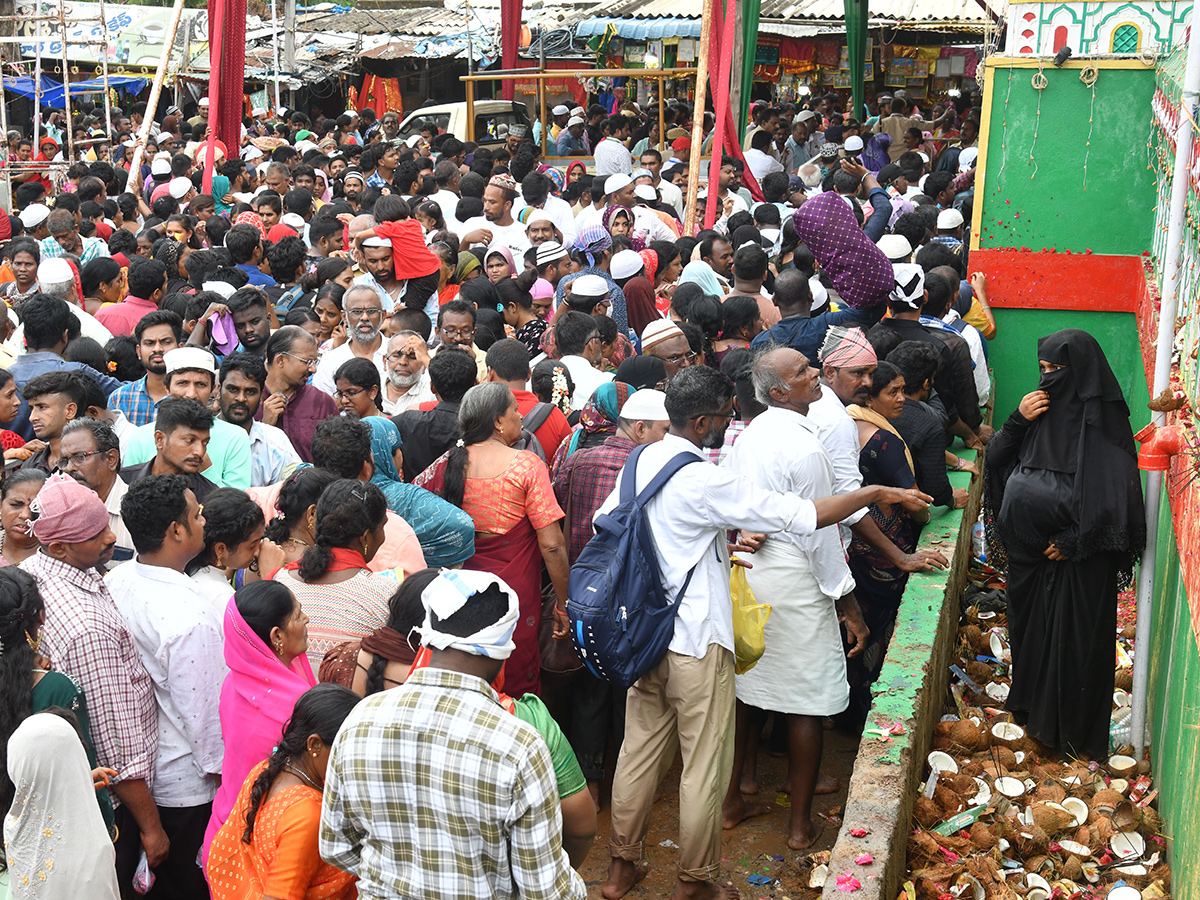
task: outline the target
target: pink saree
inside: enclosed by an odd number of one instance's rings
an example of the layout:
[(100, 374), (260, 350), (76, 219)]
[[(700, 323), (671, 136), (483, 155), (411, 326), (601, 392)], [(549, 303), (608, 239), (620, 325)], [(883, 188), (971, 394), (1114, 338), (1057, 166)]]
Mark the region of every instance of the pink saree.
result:
[(221, 690), (219, 713), (225, 742), (221, 785), (214, 800), (212, 813), (202, 847), (202, 856), (206, 863), (210, 844), (232, 809), (245, 779), (254, 766), (268, 757), (281, 738), (285, 724), (290, 717), (297, 699), (317, 683), (306, 654), (299, 654), (287, 668), (247, 624), (237, 609), (235, 598), (230, 598), (224, 617), (225, 658), (229, 671)]

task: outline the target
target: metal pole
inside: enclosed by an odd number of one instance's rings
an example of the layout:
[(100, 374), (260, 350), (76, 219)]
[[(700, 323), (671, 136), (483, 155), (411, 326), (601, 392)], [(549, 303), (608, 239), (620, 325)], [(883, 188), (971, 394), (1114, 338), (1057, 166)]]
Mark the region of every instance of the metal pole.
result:
[(70, 73), (68, 55), (68, 44), (66, 38), (67, 27), (64, 6), (60, 6), (59, 20), (60, 24), (60, 36), (62, 43), (62, 67), (64, 102), (64, 117), (66, 122), (67, 148), (66, 158), (68, 165), (74, 161), (74, 142), (70, 95)]
[[(1193, 28), (1191, 33), (1182, 87), (1181, 106), (1182, 113), (1175, 135), (1175, 155), (1171, 198), (1168, 210), (1167, 234), (1152, 397), (1169, 388), (1171, 363), (1179, 298), (1183, 235), (1187, 213), (1187, 197), (1190, 181), (1189, 172), (1192, 164), (1193, 122), (1200, 96), (1200, 29)], [(1131, 740), (1136, 757), (1140, 759), (1145, 748), (1150, 642), (1157, 541), (1163, 474), (1159, 472), (1146, 472), (1146, 543), (1139, 569), (1137, 613), (1138, 638), (1134, 660), (1131, 729)], [(1160, 426), (1165, 423), (1165, 413), (1155, 411), (1151, 422)]]
[(278, 114), (281, 104), (280, 91), (280, 66), (278, 32), (277, 5), (275, 0), (271, 0), (271, 9), (274, 79), (274, 114)]
[(101, 50), (102, 76), (104, 87), (104, 105), (106, 125), (106, 130), (110, 140), (113, 140), (113, 133), (109, 81), (108, 57), (109, 37), (105, 5), (104, 0), (100, 0), (100, 14), (102, 22), (102, 34), (103, 46)]
[(154, 116), (169, 64), (172, 49), (184, 6), (184, 0), (175, 0), (173, 8), (172, 18), (164, 36), (164, 44), (147, 103), (147, 113), (143, 120), (130, 163), (130, 171), (131, 193), (140, 194), (141, 188), (141, 178), (137, 177), (145, 146), (154, 122)]
[[(549, 126), (547, 122), (546, 107), (546, 84), (544, 79), (538, 79), (538, 89), (541, 127), (540, 131), (541, 139), (541, 156), (546, 157)], [(539, 70), (540, 74), (545, 74), (544, 34), (539, 39)]]
[[(296, 49), (295, 38), (296, 16), (296, 0), (284, 0), (284, 63), (291, 78), (296, 71)], [(294, 109), (295, 103), (295, 92), (289, 81), (289, 108)]]
[(711, 37), (713, 10), (713, 0), (703, 0), (700, 44), (697, 57), (695, 102), (692, 129), (692, 148), (688, 166), (688, 178), (685, 207), (684, 236), (692, 236), (696, 221), (696, 203), (699, 187), (700, 159), (703, 140), (703, 121), (707, 88), (709, 63), (709, 46)]
[(8, 153), (7, 148), (8, 123), (7, 106), (2, 85), (4, 58), (0, 54), (0, 134), (5, 143), (5, 164), (3, 168), (3, 178), (7, 190), (3, 198), (3, 202), (8, 209), (13, 209), (12, 200), (12, 193), (11, 170), (14, 161)]
[[(35, 64), (34, 87), (34, 109), (33, 148), (35, 152), (39, 149), (41, 105), (40, 106), (42, 67), (42, 23), (40, 17), (37, 22), (35, 33)], [(65, 126), (72, 130), (72, 124), (68, 121)]]
[(665, 128), (665, 104), (664, 95), (666, 84), (666, 79), (661, 75), (657, 77), (658, 101), (658, 114), (660, 129), (660, 134), (659, 147), (660, 153), (664, 153), (666, 149)]

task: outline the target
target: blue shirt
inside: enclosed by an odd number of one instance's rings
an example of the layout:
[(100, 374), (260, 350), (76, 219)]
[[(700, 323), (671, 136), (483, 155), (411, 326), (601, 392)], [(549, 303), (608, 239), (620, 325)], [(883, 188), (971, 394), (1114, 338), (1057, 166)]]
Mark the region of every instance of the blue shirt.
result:
[(157, 405), (146, 389), (147, 377), (144, 376), (139, 380), (122, 385), (109, 396), (109, 409), (118, 409), (123, 413), (133, 426), (139, 426), (153, 422)]
[(249, 279), (248, 283), (250, 286), (273, 287), (277, 286), (276, 281), (271, 277), (263, 273), (255, 266), (248, 264), (240, 264), (234, 267), (246, 273)]
[[(51, 351), (35, 351), (19, 356), (9, 369), (19, 393), (23, 391), (27, 382), (39, 375), (58, 370), (78, 371), (90, 376), (96, 381), (107, 396), (123, 385), (121, 381), (108, 375), (103, 374), (83, 363), (66, 361)], [(20, 405), (16, 417), (6, 427), (22, 436), (27, 441), (36, 438), (29, 422), (29, 406), (20, 394)]]
[(866, 330), (879, 321), (887, 305), (882, 304), (872, 309), (862, 310), (847, 307), (841, 310), (824, 313), (815, 317), (795, 316), (784, 318), (767, 330), (762, 332), (751, 341), (751, 349), (760, 350), (773, 344), (794, 349), (801, 353), (814, 365), (818, 364), (819, 352), (828, 328), (835, 325), (858, 326)]
[(556, 146), (557, 156), (587, 155), (587, 151), (582, 139), (577, 139), (573, 137), (567, 129), (563, 129), (557, 140)]

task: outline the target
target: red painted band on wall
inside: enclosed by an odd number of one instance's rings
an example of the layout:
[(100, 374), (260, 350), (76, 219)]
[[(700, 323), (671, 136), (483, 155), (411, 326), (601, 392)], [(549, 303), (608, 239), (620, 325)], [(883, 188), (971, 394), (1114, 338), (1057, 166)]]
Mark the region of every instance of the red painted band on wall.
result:
[(971, 272), (983, 272), (987, 278), (986, 292), (989, 305), (1000, 308), (1079, 310), (1123, 312), (1137, 312), (1145, 287), (1142, 256), (1083, 254), (1065, 252), (978, 248), (970, 251), (969, 261)]

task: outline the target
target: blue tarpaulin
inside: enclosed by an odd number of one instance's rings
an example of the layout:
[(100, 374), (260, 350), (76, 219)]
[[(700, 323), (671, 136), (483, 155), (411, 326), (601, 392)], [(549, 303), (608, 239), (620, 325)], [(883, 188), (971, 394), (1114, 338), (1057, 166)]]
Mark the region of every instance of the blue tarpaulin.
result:
[(625, 39), (640, 40), (654, 40), (666, 37), (698, 38), (701, 34), (701, 23), (699, 18), (671, 17), (661, 17), (640, 19), (628, 18), (590, 17), (580, 22), (576, 27), (576, 34), (579, 38), (605, 34), (607, 24), (614, 26), (619, 36)]
[[(44, 75), (40, 81), (42, 94), (40, 102), (42, 107), (60, 109), (65, 107), (63, 85)], [(108, 82), (109, 87), (122, 89), (133, 94), (138, 94), (149, 84), (147, 79), (137, 77), (110, 75)], [(3, 81), (4, 89), (32, 99), (35, 95), (33, 77), (5, 77)], [(84, 81), (72, 82), (70, 87), (72, 97), (81, 95), (102, 93), (104, 89), (104, 81), (101, 77)]]

